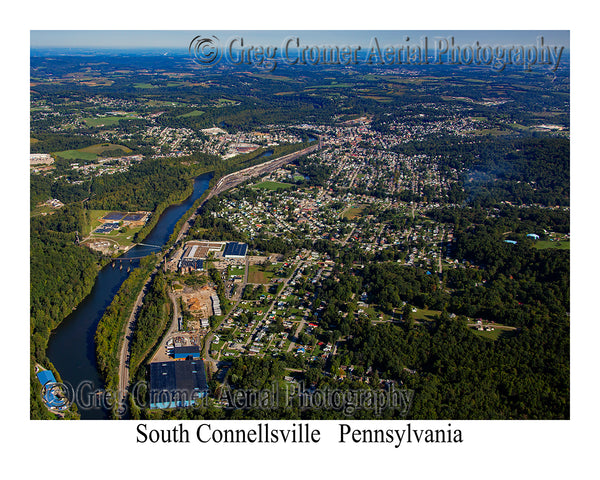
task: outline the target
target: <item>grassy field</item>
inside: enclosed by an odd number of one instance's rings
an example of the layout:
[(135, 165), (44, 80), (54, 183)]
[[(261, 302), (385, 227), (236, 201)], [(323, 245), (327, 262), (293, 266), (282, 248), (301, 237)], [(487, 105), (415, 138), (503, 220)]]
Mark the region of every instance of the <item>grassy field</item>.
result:
[(272, 191), (285, 190), (291, 187), (293, 185), (289, 183), (288, 183), (269, 181), (264, 181), (253, 186), (253, 188), (256, 188), (270, 190)]
[(363, 210), (364, 210), (364, 206), (354, 206), (347, 209), (342, 213), (342, 217), (348, 219), (348, 220), (352, 220), (360, 216)]
[(534, 246), (537, 249), (551, 249), (570, 250), (570, 241), (557, 241), (541, 240), (537, 240)]
[(143, 89), (159, 88), (158, 87), (157, 85), (153, 85), (149, 83), (135, 83), (133, 84), (134, 88)]
[(135, 117), (129, 115), (126, 116), (117, 116), (95, 117), (85, 118), (83, 119), (87, 126), (91, 127), (95, 127), (103, 125), (104, 126), (111, 126), (118, 125), (121, 120), (128, 120)]
[(123, 153), (128, 154), (133, 151), (127, 147), (121, 145), (108, 143), (104, 143), (102, 144), (98, 144), (87, 147), (80, 149), (81, 152), (85, 152), (94, 153), (100, 155), (105, 151), (110, 151), (120, 149)]
[(66, 150), (68, 151), (56, 152), (55, 151), (55, 155), (67, 160), (81, 160), (92, 161), (96, 159), (97, 155), (92, 153), (84, 152), (77, 150)]
[(161, 101), (159, 100), (150, 99), (146, 101), (145, 105), (152, 107), (177, 106), (185, 106), (186, 104), (182, 102)]
[(473, 328), (470, 328), (471, 331), (479, 337), (495, 341), (501, 338), (509, 338), (517, 334), (517, 330), (503, 330), (496, 328), (492, 331), (480, 331)]
[(185, 114), (180, 115), (176, 118), (187, 118), (191, 117), (200, 116), (204, 114), (204, 111), (194, 110), (193, 111)]
[(248, 283), (264, 284), (268, 284), (275, 275), (275, 274), (280, 268), (281, 264), (274, 264), (269, 266), (255, 265), (250, 265), (248, 273)]
[(230, 106), (237, 105), (241, 102), (224, 98), (219, 98), (217, 101), (217, 105), (218, 107), (225, 106)]
[(130, 154), (132, 150), (124, 146), (115, 144), (105, 143), (103, 144), (98, 144), (75, 150), (68, 150), (60, 152), (55, 152), (55, 155), (68, 160), (81, 160), (92, 161), (94, 160), (105, 151), (113, 151), (119, 149), (125, 154)]
[(239, 276), (243, 276), (245, 271), (245, 267), (243, 266), (232, 266), (229, 271), (231, 276), (232, 275)]
[(426, 321), (434, 321), (436, 316), (442, 313), (440, 312), (442, 311), (433, 310), (421, 309), (417, 309), (417, 312), (411, 312), (412, 316), (415, 320)]

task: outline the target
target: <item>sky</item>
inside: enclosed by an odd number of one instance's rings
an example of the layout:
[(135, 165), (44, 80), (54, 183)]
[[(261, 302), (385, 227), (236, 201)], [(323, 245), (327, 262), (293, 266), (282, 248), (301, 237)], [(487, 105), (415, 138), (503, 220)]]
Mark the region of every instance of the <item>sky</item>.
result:
[(534, 45), (539, 37), (544, 37), (544, 44), (562, 46), (569, 49), (570, 35), (569, 30), (400, 30), (396, 31), (384, 30), (285, 30), (245, 30), (204, 30), (200, 31), (188, 30), (30, 30), (30, 48), (112, 48), (119, 49), (144, 48), (187, 49), (192, 39), (197, 35), (209, 36), (213, 35), (223, 41), (236, 36), (243, 37), (245, 41), (266, 46), (279, 46), (288, 36), (298, 36), (303, 45), (334, 44), (341, 45), (368, 44), (371, 38), (376, 37), (381, 44), (398, 44), (404, 42), (417, 42), (424, 36), (430, 40), (439, 37), (447, 39), (454, 38), (456, 44), (470, 45), (478, 41), (480, 45)]

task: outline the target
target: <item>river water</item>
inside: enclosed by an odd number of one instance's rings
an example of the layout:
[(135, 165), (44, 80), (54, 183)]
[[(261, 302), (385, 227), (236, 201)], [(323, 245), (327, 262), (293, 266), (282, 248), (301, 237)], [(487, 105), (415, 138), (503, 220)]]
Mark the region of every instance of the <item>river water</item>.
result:
[[(208, 187), (212, 173), (208, 173), (195, 178), (193, 193), (182, 203), (167, 208), (162, 214), (157, 224), (142, 243), (153, 246), (136, 245), (119, 258), (132, 260), (115, 262), (116, 266), (111, 263), (105, 266), (99, 273), (91, 292), (79, 305), (52, 333), (50, 337), (47, 352), (48, 357), (60, 374), (64, 383), (70, 386), (75, 394), (74, 399), (82, 419), (107, 419), (110, 413), (101, 400), (102, 397), (90, 394), (102, 388), (103, 384), (96, 367), (94, 336), (99, 321), (115, 296), (124, 280), (129, 276), (128, 267), (132, 269), (139, 267), (139, 258), (159, 251), (173, 233), (176, 224)], [(122, 263), (123, 269), (118, 267)]]

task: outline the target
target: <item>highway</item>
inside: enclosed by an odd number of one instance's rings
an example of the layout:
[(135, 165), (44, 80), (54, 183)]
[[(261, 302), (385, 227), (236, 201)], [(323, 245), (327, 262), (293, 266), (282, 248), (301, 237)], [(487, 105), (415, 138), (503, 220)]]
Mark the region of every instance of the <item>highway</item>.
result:
[[(284, 165), (302, 156), (315, 151), (321, 146), (318, 144), (273, 160), (226, 175), (212, 188), (205, 199), (188, 219), (179, 232), (177, 242), (184, 238), (188, 233), (204, 202), (213, 197), (244, 182), (250, 178), (274, 171)], [(126, 412), (126, 403), (128, 392), (130, 363), (129, 365), (131, 344), (136, 321), (146, 294), (153, 279), (164, 258), (172, 252), (173, 246), (161, 256), (154, 269), (144, 284), (136, 299), (127, 323), (121, 348), (119, 366), (119, 397), (120, 405), (119, 412), (121, 416)], [(208, 355), (212, 333), (205, 339), (204, 350), (206, 358), (211, 365), (217, 364)], [(176, 316), (172, 321), (176, 322)]]

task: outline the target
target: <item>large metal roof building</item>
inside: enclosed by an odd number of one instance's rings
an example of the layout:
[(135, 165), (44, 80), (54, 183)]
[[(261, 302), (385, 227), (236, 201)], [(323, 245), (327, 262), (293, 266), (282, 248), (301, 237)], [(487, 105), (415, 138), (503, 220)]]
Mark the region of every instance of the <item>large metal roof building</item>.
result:
[(223, 255), (224, 258), (245, 258), (247, 251), (248, 246), (244, 243), (232, 242), (227, 242)]
[(150, 408), (169, 408), (184, 407), (193, 405), (201, 398), (208, 394), (208, 388), (203, 360), (199, 359), (150, 363)]

